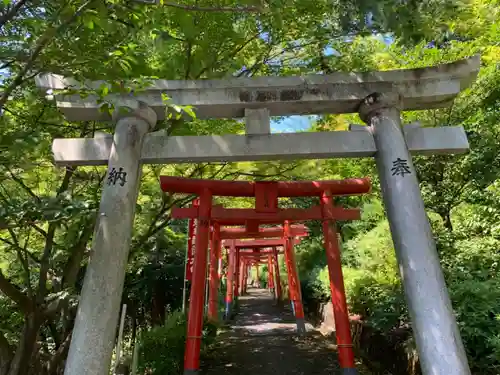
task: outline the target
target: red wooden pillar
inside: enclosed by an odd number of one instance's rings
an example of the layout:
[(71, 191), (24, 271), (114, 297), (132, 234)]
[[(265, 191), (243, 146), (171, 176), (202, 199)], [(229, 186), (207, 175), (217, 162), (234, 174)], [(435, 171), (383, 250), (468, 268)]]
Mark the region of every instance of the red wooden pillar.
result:
[(200, 195), (200, 204), (198, 210), (198, 221), (196, 239), (196, 250), (194, 263), (190, 296), (190, 304), (188, 314), (186, 343), (184, 361), (184, 375), (190, 375), (197, 374), (199, 370), (199, 361), (203, 321), (204, 299), (204, 291), (207, 263), (207, 254), (210, 232), (210, 215), (212, 203), (212, 195), (209, 189), (205, 189)]
[(247, 262), (245, 266), (246, 270), (246, 278), (245, 293), (247, 293), (248, 285), (249, 281), (250, 281), (249, 279), (251, 275), (250, 268), (251, 267), (248, 261)]
[(276, 247), (273, 247), (274, 267), (276, 279), (276, 286), (275, 284), (276, 291), (276, 297), (279, 303), (281, 302), (282, 298), (281, 278), (280, 273), (278, 260), (278, 256)]
[(260, 288), (260, 281), (259, 268), (259, 264), (257, 263), (255, 264), (256, 274), (256, 287), (259, 288)]
[(218, 260), (218, 268), (217, 266), (218, 272), (218, 276), (219, 286), (223, 273), (223, 261), (221, 247), (221, 242), (220, 238), (219, 238), (217, 251), (218, 250), (217, 256)]
[(285, 221), (284, 229), (286, 238), (285, 253), (287, 263), (289, 286), (290, 294), (294, 309), (297, 325), (297, 333), (301, 335), (306, 333), (305, 324), (305, 317), (302, 302), (300, 283), (296, 266), (295, 256), (293, 246), (293, 237), (290, 236), (290, 225), (288, 221)]
[(273, 264), (272, 255), (268, 255), (268, 287), (273, 296), (274, 298), (275, 296), (274, 275), (273, 268)]
[(233, 299), (234, 286), (234, 282), (235, 268), (236, 248), (233, 241), (231, 245), (230, 249), (228, 249), (228, 259), (227, 276), (226, 274), (227, 282), (226, 286), (225, 311), (225, 318), (226, 320), (230, 319), (231, 315)]
[(245, 263), (244, 259), (241, 259), (240, 262), (240, 295), (243, 295), (245, 292), (246, 279), (245, 272)]
[(219, 262), (220, 240), (220, 226), (215, 222), (213, 226), (212, 239), (210, 253), (209, 285), (209, 298), (208, 315), (208, 319), (215, 323), (218, 319), (218, 293), (219, 285), (218, 268)]
[(245, 267), (245, 283), (244, 290), (245, 288), (245, 293), (247, 293), (248, 284), (249, 280), (249, 267), (248, 262), (246, 262)]
[(245, 294), (246, 276), (246, 260), (243, 256), (240, 261), (241, 265), (240, 278), (241, 282), (240, 283), (240, 295), (244, 295)]
[[(350, 328), (350, 324), (346, 299), (343, 277), (339, 245), (335, 223), (328, 220), (323, 220), (323, 228), (325, 245), (330, 282), (331, 296), (336, 328), (337, 347), (340, 365), (344, 374), (357, 374), (355, 367), (354, 355)], [(333, 208), (333, 199), (331, 193), (326, 192), (322, 195), (321, 202), (324, 213)]]
[(240, 260), (241, 256), (240, 257), (239, 249), (236, 249), (235, 269), (234, 286), (234, 288), (233, 297), (235, 301), (238, 299), (239, 295), (240, 275), (240, 268), (241, 268), (240, 264)]

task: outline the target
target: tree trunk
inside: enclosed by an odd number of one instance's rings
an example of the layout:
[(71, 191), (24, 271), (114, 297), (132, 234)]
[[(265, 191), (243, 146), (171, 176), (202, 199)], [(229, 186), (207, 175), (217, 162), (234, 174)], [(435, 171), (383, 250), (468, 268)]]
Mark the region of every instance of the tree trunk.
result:
[(8, 341), (4, 336), (4, 335), (0, 333), (0, 375), (7, 375), (12, 359), (12, 349)]
[(38, 333), (41, 323), (38, 314), (35, 312), (26, 316), (21, 339), (9, 369), (8, 375), (24, 375), (28, 374), (31, 363), (31, 361), (36, 344)]
[(450, 211), (448, 210), (448, 211), (439, 213), (443, 221), (443, 223), (444, 227), (450, 231), (450, 232), (453, 231), (453, 227), (452, 225)]

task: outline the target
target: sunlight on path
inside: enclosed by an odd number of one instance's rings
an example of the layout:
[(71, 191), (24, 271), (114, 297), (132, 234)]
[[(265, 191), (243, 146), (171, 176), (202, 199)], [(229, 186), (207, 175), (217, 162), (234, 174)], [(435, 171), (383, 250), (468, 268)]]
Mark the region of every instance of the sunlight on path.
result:
[(221, 334), (216, 345), (211, 352), (210, 356), (204, 365), (204, 374), (208, 375), (225, 374), (244, 375), (248, 374), (271, 375), (294, 375), (305, 374), (330, 375), (338, 372), (337, 357), (333, 345), (309, 324), (307, 326), (308, 334), (304, 337), (298, 337), (295, 333), (296, 327), (294, 318), (288, 306), (279, 308), (266, 290), (258, 289), (249, 289), (249, 295), (240, 297), (240, 311), (229, 331)]

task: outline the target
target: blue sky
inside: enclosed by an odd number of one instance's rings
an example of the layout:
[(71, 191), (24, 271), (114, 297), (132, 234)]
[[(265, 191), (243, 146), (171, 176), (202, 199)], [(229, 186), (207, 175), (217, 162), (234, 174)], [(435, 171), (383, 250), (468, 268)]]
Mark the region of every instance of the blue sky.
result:
[[(284, 132), (288, 133), (306, 130), (310, 127), (317, 117), (318, 116), (287, 116), (284, 120), (278, 121), (271, 121), (271, 131), (274, 133)], [(389, 46), (394, 40), (393, 36), (389, 34), (377, 34), (376, 37), (381, 39)], [(324, 56), (329, 56), (333, 55), (337, 53), (331, 46), (327, 46), (324, 51)]]
[(276, 133), (280, 133), (284, 132), (286, 133), (302, 131), (308, 129), (314, 121), (314, 116), (286, 116), (283, 120), (277, 121), (271, 121), (271, 132)]

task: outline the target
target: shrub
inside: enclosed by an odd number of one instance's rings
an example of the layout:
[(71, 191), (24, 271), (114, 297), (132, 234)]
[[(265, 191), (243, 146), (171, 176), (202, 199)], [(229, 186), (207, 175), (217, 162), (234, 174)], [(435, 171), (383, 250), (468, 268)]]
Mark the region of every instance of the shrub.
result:
[[(151, 375), (177, 375), (182, 373), (186, 335), (186, 316), (180, 311), (175, 311), (167, 317), (164, 325), (156, 327), (142, 334), (140, 340), (139, 359), (138, 363), (139, 373)], [(203, 326), (202, 343), (202, 351), (212, 344), (216, 336), (217, 328), (215, 324), (205, 321)]]

